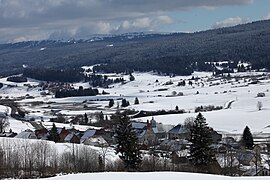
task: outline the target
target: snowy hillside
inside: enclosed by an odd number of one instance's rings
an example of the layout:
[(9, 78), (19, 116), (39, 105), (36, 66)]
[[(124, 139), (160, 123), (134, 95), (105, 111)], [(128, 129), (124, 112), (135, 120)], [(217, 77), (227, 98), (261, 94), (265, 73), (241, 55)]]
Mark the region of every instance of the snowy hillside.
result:
[[(195, 107), (212, 105), (215, 106), (223, 106), (224, 109), (210, 112), (203, 112), (210, 126), (219, 131), (226, 133), (242, 133), (243, 129), (246, 125), (250, 126), (252, 132), (259, 133), (270, 133), (270, 124), (267, 118), (270, 114), (270, 102), (269, 98), (270, 81), (267, 74), (259, 73), (237, 73), (231, 74), (231, 78), (213, 77), (211, 73), (202, 73), (196, 72), (191, 76), (177, 76), (173, 77), (156, 75), (151, 73), (134, 73), (135, 81), (128, 81), (129, 77), (126, 75), (108, 74), (108, 77), (122, 77), (127, 80), (125, 84), (116, 84), (112, 85), (107, 89), (99, 88), (99, 92), (106, 91), (110, 95), (87, 96), (81, 97), (59, 98), (54, 98), (53, 95), (41, 95), (42, 90), (38, 87), (39, 81), (31, 79), (26, 83), (17, 83), (7, 82), (5, 78), (0, 79), (4, 86), (0, 91), (2, 98), (9, 97), (18, 98), (17, 102), (28, 112), (26, 118), (29, 119), (32, 117), (39, 121), (43, 118), (45, 122), (54, 116), (49, 113), (53, 110), (66, 115), (71, 116), (89, 113), (102, 112), (109, 115), (113, 113), (117, 110), (117, 104), (121, 104), (121, 99), (126, 98), (132, 106), (126, 107), (130, 109), (150, 111), (161, 110), (173, 110), (177, 106), (188, 113), (175, 115), (155, 116), (156, 121), (166, 124), (171, 124), (175, 125), (184, 122), (185, 118), (196, 116)], [(82, 86), (88, 89), (89, 83), (77, 83), (72, 85), (76, 88)], [(193, 85), (178, 86), (178, 83), (183, 80), (187, 82), (191, 81)], [(108, 108), (109, 99), (114, 99), (115, 103), (112, 108)], [(263, 105), (262, 110), (258, 112), (257, 105), (259, 100)], [(137, 96), (140, 102), (138, 105), (134, 105), (134, 100)], [(256, 77), (261, 78), (258, 83), (252, 83)], [(257, 93), (264, 93), (266, 97), (257, 97)], [(152, 117), (138, 118), (144, 121)], [(11, 128), (16, 128), (13, 124), (11, 120)]]

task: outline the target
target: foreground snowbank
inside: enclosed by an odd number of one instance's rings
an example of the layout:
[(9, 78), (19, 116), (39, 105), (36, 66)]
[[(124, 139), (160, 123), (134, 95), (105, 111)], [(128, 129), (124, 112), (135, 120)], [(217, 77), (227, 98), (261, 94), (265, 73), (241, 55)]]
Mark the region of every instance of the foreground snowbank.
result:
[(126, 180), (148, 180), (152, 179), (159, 180), (174, 180), (178, 179), (189, 180), (222, 180), (226, 179), (231, 180), (241, 180), (262, 179), (269, 179), (269, 177), (229, 177), (212, 175), (204, 174), (191, 173), (171, 172), (156, 172), (138, 173), (134, 173), (114, 172), (110, 172), (106, 173), (93, 173), (79, 174), (75, 174), (60, 176), (49, 178), (46, 179), (53, 180), (57, 180), (61, 179), (70, 180), (76, 179), (85, 180), (91, 179), (106, 180), (117, 180), (121, 179)]

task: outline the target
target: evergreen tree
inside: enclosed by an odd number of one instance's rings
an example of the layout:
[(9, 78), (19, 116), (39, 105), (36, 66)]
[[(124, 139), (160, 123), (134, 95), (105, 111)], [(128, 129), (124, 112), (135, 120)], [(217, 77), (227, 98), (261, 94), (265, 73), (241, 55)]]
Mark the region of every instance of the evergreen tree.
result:
[(136, 96), (134, 103), (135, 105), (139, 104), (139, 101), (137, 97)]
[(109, 107), (111, 108), (114, 104), (114, 100), (112, 99), (110, 99), (109, 102)]
[(243, 132), (242, 141), (243, 146), (248, 149), (252, 149), (254, 145), (254, 142), (252, 134), (248, 126), (246, 126)]
[(191, 140), (192, 144), (190, 149), (190, 153), (191, 159), (195, 166), (200, 165), (207, 165), (213, 161), (214, 159), (214, 155), (211, 148), (210, 149), (211, 142), (212, 144), (211, 130), (206, 122), (206, 120), (201, 113), (199, 113), (192, 124), (191, 129), (190, 127), (191, 136)]
[(54, 123), (53, 122), (53, 126), (51, 130), (49, 131), (48, 140), (56, 142), (59, 142), (60, 141), (60, 137), (58, 133), (57, 129)]
[(129, 76), (130, 81), (134, 81), (135, 79), (135, 78), (130, 72), (130, 78)]
[(88, 117), (86, 113), (85, 112), (84, 117), (85, 124), (88, 124)]
[(104, 115), (102, 111), (99, 113), (99, 119), (100, 121), (104, 121)]
[(120, 106), (125, 107), (126, 107), (130, 105), (129, 103), (130, 102), (125, 99), (122, 99), (122, 105)]
[(138, 170), (139, 167), (141, 162), (141, 155), (140, 148), (138, 143), (138, 139), (135, 132), (132, 128), (130, 119), (126, 116), (124, 116), (120, 118), (119, 124), (116, 131), (116, 139), (117, 145), (116, 150), (116, 154), (119, 154), (120, 159), (124, 162), (126, 170), (129, 171), (134, 171)]

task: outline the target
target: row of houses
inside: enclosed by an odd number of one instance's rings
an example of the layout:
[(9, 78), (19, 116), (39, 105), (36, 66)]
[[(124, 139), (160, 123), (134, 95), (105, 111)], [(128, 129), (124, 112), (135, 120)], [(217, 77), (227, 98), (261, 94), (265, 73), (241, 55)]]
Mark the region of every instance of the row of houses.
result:
[[(138, 138), (139, 143), (146, 149), (150, 147), (155, 146), (155, 148), (159, 148), (169, 150), (179, 150), (181, 149), (180, 145), (187, 144), (190, 137), (190, 133), (188, 128), (186, 126), (179, 124), (175, 126), (169, 125), (165, 125), (161, 123), (157, 123), (153, 118), (149, 121), (145, 122), (132, 121), (132, 127), (135, 131)], [(100, 146), (104, 144), (112, 144), (115, 142), (114, 137), (115, 134), (113, 129), (95, 128), (96, 129), (91, 128), (85, 131), (80, 131), (73, 128), (66, 129), (65, 127), (58, 127), (57, 131), (60, 137), (59, 142), (74, 143), (82, 143), (86, 144)], [(49, 133), (50, 129), (43, 127), (33, 131), (28, 129), (18, 134), (11, 132), (3, 134), (0, 136), (28, 139), (40, 139), (47, 140)], [(215, 143), (216, 142), (221, 140), (221, 135), (213, 130), (212, 137)]]
[[(224, 169), (229, 169), (231, 173), (233, 168), (237, 173), (241, 171), (241, 175), (253, 176), (254, 175), (269, 175), (270, 155), (269, 157), (270, 148), (270, 144), (265, 144), (261, 143), (255, 145), (253, 150), (247, 150), (242, 147), (240, 143), (236, 141), (233, 137), (224, 137), (212, 129), (211, 134), (213, 141), (212, 147), (219, 163), (220, 167)], [(172, 160), (174, 164), (182, 164), (188, 162), (189, 149), (191, 144), (189, 140), (190, 136), (189, 130), (186, 126), (179, 124), (175, 126), (165, 125), (161, 123), (157, 123), (153, 118), (149, 121), (145, 122), (132, 121), (132, 127), (135, 131), (139, 142), (145, 150), (150, 149), (159, 152), (169, 152)], [(66, 143), (75, 143), (102, 147), (116, 144), (114, 139), (115, 134), (113, 129), (95, 128), (91, 128), (85, 131), (80, 131), (73, 128), (59, 128), (58, 126), (57, 131), (60, 137), (59, 142)], [(29, 139), (41, 139), (46, 140), (51, 129), (41, 128), (34, 131), (28, 130), (22, 132), (18, 134), (12, 132), (4, 133), (1, 136)]]

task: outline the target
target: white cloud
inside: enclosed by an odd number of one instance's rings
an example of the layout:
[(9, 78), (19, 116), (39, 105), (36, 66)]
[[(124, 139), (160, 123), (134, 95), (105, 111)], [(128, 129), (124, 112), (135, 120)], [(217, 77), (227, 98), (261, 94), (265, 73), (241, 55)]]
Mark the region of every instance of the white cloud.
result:
[(246, 23), (250, 21), (250, 19), (248, 18), (242, 18), (238, 16), (236, 17), (232, 17), (225, 19), (221, 21), (216, 22), (212, 27), (214, 28), (218, 28), (229, 27), (237, 25)]
[(141, 28), (139, 29), (148, 28), (151, 26), (151, 22), (150, 18), (146, 17), (142, 18), (140, 18), (135, 20), (132, 24), (133, 27), (136, 28)]
[[(196, 8), (204, 8), (206, 7), (213, 8), (221, 6), (234, 5), (245, 5), (253, 2), (250, 0), (171, 0), (167, 1), (163, 0), (82, 0), (0, 0), (0, 41), (3, 41), (15, 39), (24, 39), (20, 37), (39, 37), (39, 34), (43, 34), (40, 37), (53, 36), (58, 37), (62, 35), (67, 37), (71, 36), (76, 37), (80, 36), (80, 37), (89, 35), (89, 33), (102, 33), (121, 32), (153, 30), (159, 30), (162, 26), (170, 24), (175, 21), (167, 15), (169, 12), (184, 11)], [(5, 29), (9, 29), (8, 33)]]
[(159, 23), (166, 24), (170, 24), (174, 22), (174, 21), (171, 17), (163, 15), (162, 16), (158, 16), (157, 21), (158, 19)]
[(158, 31), (163, 25), (167, 25), (173, 23), (174, 21), (171, 17), (164, 15), (160, 15), (162, 16), (152, 17), (145, 17), (139, 18), (132, 20), (125, 20), (117, 27), (115, 29), (114, 33), (135, 32), (136, 31), (142, 32), (140, 31)]

